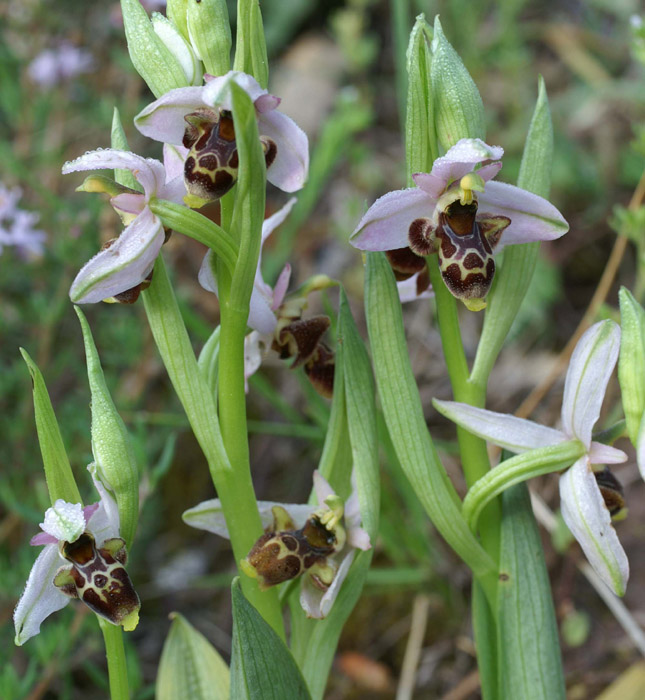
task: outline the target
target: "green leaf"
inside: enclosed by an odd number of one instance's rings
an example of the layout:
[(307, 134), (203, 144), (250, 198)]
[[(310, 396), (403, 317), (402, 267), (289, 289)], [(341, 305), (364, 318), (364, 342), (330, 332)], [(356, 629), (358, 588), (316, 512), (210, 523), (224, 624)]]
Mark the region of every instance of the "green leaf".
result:
[(458, 54), (445, 37), (438, 15), (434, 23), (434, 36), (432, 42), (431, 74), (433, 107), (437, 137), (443, 148), (447, 150), (463, 138), (485, 138), (485, 125), (483, 104), (478, 89)]
[(471, 532), (461, 514), (460, 500), (440, 461), (426, 425), (418, 391), (409, 360), (397, 287), (392, 271), (383, 253), (367, 253), (365, 302), (373, 365), (384, 417), (400, 463), (430, 518), (441, 534), (478, 577), (495, 571), (495, 565)]
[[(526, 244), (509, 246), (504, 250), (502, 261), (497, 270), (493, 287), (489, 295), (483, 327), (471, 376), (471, 381), (485, 388), (490, 373), (528, 289), (537, 263), (540, 245), (538, 241)], [(543, 79), (540, 76), (537, 102), (526, 139), (517, 186), (544, 197), (548, 197), (553, 154), (553, 132), (549, 104)]]
[(305, 700), (311, 697), (301, 673), (285, 644), (243, 595), (238, 577), (232, 583), (233, 631), (233, 641), (231, 665), (231, 698), (238, 700)]
[(226, 0), (202, 0), (198, 2), (192, 2), (188, 3), (187, 24), (192, 46), (196, 49), (198, 57), (202, 60), (208, 73), (215, 76), (223, 75), (229, 71), (232, 40)]
[(136, 70), (146, 83), (157, 99), (172, 89), (188, 86), (187, 80), (181, 65), (157, 35), (154, 30), (146, 12), (138, 0), (121, 0), (121, 6), (127, 43), (131, 60)]
[(133, 541), (139, 515), (139, 475), (135, 455), (127, 429), (115, 406), (107, 387), (97, 350), (94, 343), (88, 322), (79, 307), (74, 306), (81, 325), (85, 348), (88, 377), (91, 394), (91, 424), (92, 450), (98, 474), (105, 485), (112, 491), (118, 507), (120, 522), (120, 532), (129, 550)]
[(433, 162), (438, 156), (434, 131), (434, 102), (432, 97), (430, 40), (432, 40), (432, 32), (422, 13), (417, 18), (411, 34), (407, 51), (407, 62), (408, 84), (405, 134), (407, 171), (408, 175), (408, 185), (412, 186), (412, 174), (418, 172), (430, 172)]
[[(368, 356), (353, 319), (345, 293), (341, 288), (334, 397), (323, 466), (333, 465), (329, 475), (331, 486), (344, 496), (342, 491), (353, 468), (359, 499), (362, 524), (375, 544), (377, 536), (380, 500), (375, 398), (375, 388)], [(295, 594), (290, 600), (292, 613), (292, 649), (314, 699), (322, 698), (340, 634), (361, 593), (372, 558), (373, 550), (358, 553), (327, 617), (322, 620), (307, 620)], [(342, 456), (349, 459), (349, 463), (343, 461), (339, 470), (338, 453), (332, 447), (344, 448), (349, 437), (350, 456), (345, 451)]]
[(237, 27), (234, 69), (252, 75), (258, 82), (262, 88), (266, 89), (268, 85), (268, 64), (265, 38), (259, 0), (238, 0), (237, 9)]
[(500, 567), (500, 579), (498, 587), (498, 651), (500, 662), (499, 679), (500, 697), (533, 700), (555, 700), (566, 697), (557, 627), (549, 580), (539, 533), (532, 511), (528, 490), (522, 483), (509, 489), (503, 495), (503, 512)]
[[(125, 151), (130, 151), (126, 135), (120, 119), (120, 115), (118, 109), (114, 106), (111, 133), (111, 147), (118, 150)], [(114, 178), (117, 183), (138, 191), (142, 191), (141, 185), (137, 181), (132, 172), (126, 169), (114, 169)]]
[(156, 700), (229, 700), (230, 676), (228, 666), (207, 639), (198, 631), (179, 613), (171, 613), (172, 624), (163, 648), (156, 681)]
[(625, 286), (621, 288), (619, 294), (621, 321), (621, 341), (618, 374), (621, 390), (621, 394), (628, 434), (633, 445), (638, 445), (639, 430), (645, 411), (645, 311)]
[(32, 377), (35, 420), (48, 490), (52, 504), (58, 499), (62, 499), (70, 503), (83, 503), (72, 472), (71, 467), (63, 442), (60, 430), (42, 374), (35, 363), (24, 349), (19, 349)]

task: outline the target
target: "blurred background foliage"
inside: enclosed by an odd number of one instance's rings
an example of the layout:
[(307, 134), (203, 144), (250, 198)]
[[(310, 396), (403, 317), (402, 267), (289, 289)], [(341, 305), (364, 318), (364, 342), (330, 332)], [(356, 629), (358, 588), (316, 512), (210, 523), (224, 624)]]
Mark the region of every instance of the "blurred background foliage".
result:
[[(546, 374), (587, 307), (618, 231), (632, 240), (618, 277), (644, 301), (644, 209), (628, 212), (625, 208), (643, 172), (645, 152), (645, 34), (633, 15), (640, 9), (637, 0), (575, 2), (362, 0), (262, 0), (271, 67), (271, 91), (283, 98), (282, 108), (308, 132), (312, 146), (312, 173), (295, 209), (265, 254), (265, 278), (272, 282), (286, 259), (293, 264), (296, 284), (319, 271), (340, 279), (348, 290), (357, 316), (362, 323), (362, 260), (346, 241), (368, 202), (405, 182), (400, 120), (405, 88), (405, 47), (415, 14), (441, 15), (444, 30), (476, 81), (485, 103), (489, 142), (505, 146), (502, 180), (514, 183), (541, 73), (546, 80), (555, 128), (552, 199), (571, 223), (569, 235), (545, 247), (532, 286), (490, 383), (489, 407), (510, 412)], [(99, 629), (83, 606), (71, 605), (45, 622), (40, 635), (20, 649), (13, 647), (12, 611), (37, 552), (28, 547), (48, 502), (35, 431), (29, 376), (17, 348), (26, 347), (45, 376), (77, 479), (87, 500), (94, 498), (85, 467), (90, 460), (89, 399), (80, 330), (66, 293), (77, 270), (121, 227), (118, 218), (100, 197), (73, 193), (81, 178), (60, 176), (61, 163), (91, 149), (108, 146), (113, 107), (119, 109), (133, 151), (160, 158), (159, 144), (145, 141), (131, 125), (133, 116), (152, 99), (128, 59), (118, 3), (80, 3), (74, 0), (5, 0), (0, 6), (0, 194), (0, 229), (8, 227), (8, 193), (20, 187), (19, 210), (34, 213), (25, 224), (47, 235), (43, 245), (0, 244), (0, 659), (0, 699), (105, 697), (107, 681)], [(161, 366), (140, 303), (132, 306), (97, 305), (86, 309), (113, 397), (134, 437), (142, 476), (143, 510), (129, 569), (143, 602), (141, 624), (126, 640), (135, 698), (153, 697), (156, 668), (172, 610), (180, 610), (227, 657), (230, 651), (229, 585), (233, 567), (227, 543), (183, 525), (181, 511), (214, 494), (206, 466)], [(428, 615), (414, 697), (478, 697), (473, 644), (468, 622), (469, 576), (435, 535), (402, 472), (383, 428), (383, 512), (380, 538), (366, 591), (344, 631), (328, 690), (328, 698), (394, 697), (413, 615)], [(274, 361), (252, 379), (249, 397), (252, 463), (258, 497), (288, 502), (305, 498), (320, 453), (329, 407), (299, 374)], [(576, 551), (562, 557), (546, 542), (571, 698), (593, 697), (639, 658), (624, 634), (575, 569)], [(432, 305), (417, 301), (406, 308), (410, 351), (430, 425), (460, 491), (452, 429), (431, 410), (430, 397), (450, 398), (439, 340), (431, 325)], [(197, 242), (174, 235), (164, 249), (187, 324), (198, 350), (219, 318), (216, 298), (199, 287), (196, 277), (204, 251)], [(626, 486), (630, 518), (618, 527), (634, 569), (626, 601), (638, 621), (645, 622), (645, 562), (637, 560), (645, 533), (643, 488), (632, 461), (616, 471)], [(557, 386), (540, 406), (536, 419), (554, 424), (560, 403)], [(468, 351), (474, 353), (481, 317), (466, 313), (462, 323)], [(556, 478), (540, 483), (541, 495), (557, 509)], [(268, 212), (282, 205), (282, 193), (269, 191)], [(609, 291), (607, 314), (616, 308), (616, 285)], [(147, 1), (147, 10), (163, 10), (164, 2)], [(336, 306), (335, 294), (318, 303)]]

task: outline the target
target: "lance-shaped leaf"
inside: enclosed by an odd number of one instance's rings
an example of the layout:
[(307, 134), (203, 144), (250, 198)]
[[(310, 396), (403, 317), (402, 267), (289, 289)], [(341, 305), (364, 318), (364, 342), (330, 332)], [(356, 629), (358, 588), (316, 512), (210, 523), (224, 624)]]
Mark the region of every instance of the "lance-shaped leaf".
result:
[[(406, 160), (408, 173), (429, 172), (434, 161), (437, 157), (433, 110), (432, 89), (430, 74), (431, 68), (431, 57), (430, 44), (432, 33), (422, 13), (417, 18), (411, 34), (407, 51), (407, 62), (408, 84), (406, 116)], [(411, 176), (407, 184), (412, 185)]]
[(136, 529), (139, 509), (139, 472), (130, 437), (126, 427), (115, 406), (108, 389), (89, 325), (82, 311), (75, 307), (81, 325), (85, 347), (87, 366), (91, 395), (91, 420), (92, 450), (97, 470), (101, 480), (112, 492), (118, 506), (121, 536), (125, 539), (128, 549), (131, 547)]
[(268, 63), (267, 54), (260, 3), (255, 0), (238, 0), (237, 9), (237, 27), (234, 69), (247, 73), (255, 78), (262, 87), (266, 89), (268, 84)]
[(155, 32), (146, 12), (138, 0), (121, 0), (121, 6), (128, 49), (133, 65), (155, 96), (159, 97), (170, 90), (188, 85), (185, 74), (180, 63)]
[(47, 486), (52, 504), (59, 499), (70, 502), (81, 503), (81, 497), (72, 472), (71, 467), (63, 442), (60, 430), (42, 374), (35, 363), (24, 349), (19, 349), (32, 377), (35, 419), (39, 444), (43, 461)]
[[(527, 291), (534, 272), (539, 254), (539, 242), (535, 241), (519, 246), (508, 247), (504, 252), (501, 267), (497, 272), (489, 298), (481, 336), (471, 375), (471, 381), (478, 385), (484, 386)], [(545, 198), (549, 196), (551, 171), (553, 156), (553, 131), (549, 106), (544, 81), (540, 76), (538, 88), (538, 97), (526, 140), (517, 185), (521, 188)]]
[(233, 631), (233, 644), (231, 664), (231, 698), (238, 700), (306, 700), (310, 697), (305, 681), (291, 654), (284, 643), (243, 595), (238, 577), (232, 583)]
[(199, 57), (203, 62), (207, 73), (215, 76), (222, 75), (230, 69), (230, 55), (232, 43), (227, 4), (225, 0), (202, 0), (198, 3), (193, 1), (188, 3), (187, 14), (187, 26), (191, 42)]
[(528, 491), (525, 485), (517, 485), (507, 490), (502, 497), (503, 511), (500, 553), (500, 577), (498, 587), (498, 651), (500, 663), (499, 676), (500, 697), (551, 700), (565, 699), (565, 690), (558, 633), (549, 580), (540, 535), (532, 513)]
[(447, 150), (463, 138), (484, 138), (485, 134), (484, 112), (482, 100), (476, 85), (457, 53), (445, 37), (438, 15), (434, 23), (434, 35), (432, 43), (432, 60), (431, 65), (432, 97), (437, 137), (443, 148)]
[(179, 613), (171, 613), (172, 623), (162, 651), (156, 682), (156, 700), (177, 700), (183, 698), (198, 700), (229, 700), (230, 684), (230, 673), (226, 663), (206, 638), (198, 631)]
[(461, 514), (460, 500), (441, 463), (425, 423), (419, 395), (410, 364), (405, 338), (401, 308), (393, 273), (383, 254), (368, 253), (366, 275), (366, 312), (376, 380), (385, 420), (400, 463), (430, 518), (445, 539), (479, 577), (494, 570), (494, 563), (472, 534)]

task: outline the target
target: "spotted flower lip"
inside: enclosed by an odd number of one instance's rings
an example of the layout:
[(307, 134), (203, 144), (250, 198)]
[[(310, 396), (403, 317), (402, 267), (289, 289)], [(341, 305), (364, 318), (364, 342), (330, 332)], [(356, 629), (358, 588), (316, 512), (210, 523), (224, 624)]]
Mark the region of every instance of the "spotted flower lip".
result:
[(415, 219), (429, 219), (435, 226), (448, 201), (455, 201), (460, 180), (474, 172), (483, 182), (482, 191), (476, 191), (480, 211), (488, 215), (509, 217), (510, 223), (503, 233), (496, 250), (500, 250), (506, 245), (524, 243), (532, 241), (557, 239), (568, 231), (568, 224), (557, 209), (544, 198), (512, 185), (492, 181), (502, 167), (503, 148), (496, 146), (489, 146), (480, 139), (462, 139), (443, 156), (434, 161), (431, 173), (417, 173), (413, 177), (417, 187), (390, 192), (375, 201), (363, 217), (349, 239), (352, 245), (361, 250), (376, 251), (392, 250), (408, 246), (410, 225)]
[(573, 353), (565, 380), (561, 418), (562, 428), (558, 430), (510, 415), (498, 413), (455, 402), (434, 400), (434, 405), (446, 417), (480, 437), (516, 453), (524, 452), (574, 440), (582, 444), (586, 452), (560, 478), (561, 509), (565, 522), (578, 541), (592, 566), (607, 585), (618, 595), (624, 594), (629, 574), (628, 560), (611, 523), (611, 517), (596, 479), (594, 465), (622, 463), (628, 456), (617, 448), (592, 441), (592, 430), (599, 417), (606, 389), (618, 357), (620, 340), (620, 327), (612, 321), (606, 320), (595, 324), (582, 335)]
[[(351, 495), (344, 505), (344, 527), (346, 534), (345, 546), (326, 559), (335, 570), (333, 581), (324, 591), (306, 573), (303, 579), (300, 598), (301, 605), (309, 617), (322, 619), (328, 615), (356, 554), (356, 549), (369, 550), (371, 546), (369, 535), (361, 526), (361, 519), (358, 496), (354, 487)], [(285, 510), (297, 528), (302, 528), (314, 512), (318, 512), (328, 499), (337, 496), (330, 485), (316, 470), (314, 476), (314, 490), (319, 505), (301, 504), (284, 504), (273, 502), (259, 501), (258, 505), (263, 528), (271, 528), (274, 516), (273, 511), (274, 506), (279, 506)], [(228, 539), (229, 534), (219, 499), (213, 499), (201, 503), (183, 513), (182, 518), (188, 525), (211, 532)]]
[[(121, 187), (122, 192), (111, 198), (111, 203), (127, 225), (114, 243), (94, 256), (79, 272), (70, 288), (70, 299), (77, 304), (94, 303), (114, 297), (141, 284), (150, 273), (165, 239), (164, 229), (161, 221), (149, 208), (150, 200), (157, 197), (181, 204), (185, 193), (183, 176), (167, 177), (177, 168), (173, 165), (165, 166), (157, 160), (144, 158), (133, 153), (111, 149), (90, 151), (63, 166), (63, 174), (75, 172), (118, 168), (130, 170), (143, 189), (143, 193), (135, 192)], [(176, 160), (176, 154), (167, 149), (167, 158)]]
[(232, 81), (244, 90), (254, 103), (260, 136), (271, 139), (277, 147), (276, 155), (267, 172), (267, 180), (286, 192), (294, 192), (302, 188), (307, 178), (309, 164), (308, 141), (307, 136), (289, 117), (277, 110), (280, 100), (260, 87), (256, 80), (249, 75), (238, 71), (232, 71), (219, 77), (206, 76), (206, 84), (202, 86), (173, 89), (146, 107), (135, 119), (135, 127), (146, 136), (165, 143), (181, 146), (186, 128), (185, 116), (205, 108), (232, 111), (232, 99), (230, 87)]
[(93, 472), (94, 484), (100, 496), (100, 501), (84, 508), (79, 504), (68, 503), (60, 499), (46, 511), (44, 521), (41, 525), (42, 532), (33, 537), (30, 543), (34, 547), (44, 545), (31, 570), (23, 593), (14, 612), (14, 621), (16, 634), (15, 641), (17, 645), (21, 645), (29, 639), (39, 633), (41, 624), (49, 615), (66, 606), (71, 599), (54, 585), (54, 579), (60, 568), (65, 562), (60, 553), (59, 542), (74, 542), (86, 531), (90, 531), (97, 543), (102, 543), (110, 539), (119, 537), (119, 517), (117, 504)]

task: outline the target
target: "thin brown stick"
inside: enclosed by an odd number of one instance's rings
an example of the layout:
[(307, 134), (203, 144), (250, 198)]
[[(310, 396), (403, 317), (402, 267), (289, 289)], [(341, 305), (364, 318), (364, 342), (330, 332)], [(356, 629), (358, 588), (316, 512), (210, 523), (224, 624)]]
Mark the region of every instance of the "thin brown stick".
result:
[[(621, 262), (627, 248), (628, 238), (624, 235), (619, 235), (615, 243), (595, 292), (581, 321), (565, 347), (560, 353), (547, 377), (531, 392), (517, 410), (515, 415), (524, 418), (530, 416), (565, 369), (576, 345), (581, 336), (593, 322), (600, 307), (605, 301), (617, 274)], [(645, 171), (644, 171), (628, 206), (629, 211), (633, 211), (640, 207), (645, 197)]]
[(426, 629), (430, 604), (430, 599), (427, 595), (419, 594), (414, 599), (411, 617), (411, 625), (396, 696), (396, 700), (408, 700), (412, 698), (416, 682), (417, 669)]

